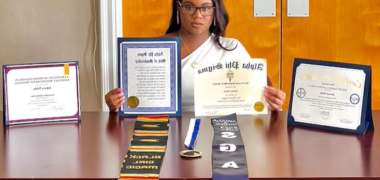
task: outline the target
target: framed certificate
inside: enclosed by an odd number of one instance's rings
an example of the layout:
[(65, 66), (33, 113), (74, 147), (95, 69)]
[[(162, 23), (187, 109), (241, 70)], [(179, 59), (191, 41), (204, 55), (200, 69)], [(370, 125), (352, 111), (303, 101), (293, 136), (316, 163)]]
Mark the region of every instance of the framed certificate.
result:
[(180, 51), (180, 38), (118, 38), (118, 87), (123, 89), (126, 100), (119, 110), (119, 116), (154, 115), (163, 114), (171, 116), (181, 116), (181, 74)]
[(268, 109), (267, 108), (268, 104), (264, 96), (264, 87), (267, 86), (267, 64), (265, 59), (254, 58), (252, 59), (243, 59), (223, 61), (215, 63), (205, 63), (198, 66), (194, 74), (194, 102), (195, 116), (221, 116), (235, 113), (241, 115), (268, 114)]
[(368, 129), (373, 129), (371, 102), (371, 66), (342, 63), (302, 59), (295, 59), (293, 67), (293, 72), (289, 111), (288, 114), (288, 123), (294, 125), (300, 125), (331, 130), (363, 134)]
[(59, 62), (45, 63), (29, 64), (3, 65), (3, 117), (5, 125), (9, 125), (30, 123), (75, 120), (81, 120), (80, 96), (79, 83), (79, 68), (77, 60), (70, 62)]

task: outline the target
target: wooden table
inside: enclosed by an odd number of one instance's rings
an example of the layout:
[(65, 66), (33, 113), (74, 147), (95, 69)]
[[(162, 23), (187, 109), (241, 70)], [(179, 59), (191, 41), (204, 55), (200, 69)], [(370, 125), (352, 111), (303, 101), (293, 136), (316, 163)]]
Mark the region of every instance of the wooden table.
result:
[[(129, 147), (129, 143), (133, 133), (134, 119), (120, 118), (115, 114), (96, 112), (83, 112), (83, 119), (80, 123), (76, 122), (41, 124), (5, 127), (0, 126), (0, 178), (100, 178), (117, 179), (119, 174), (123, 158)], [(301, 127), (288, 126), (286, 122), (286, 112), (273, 113), (266, 116), (239, 116), (238, 120), (245, 145), (245, 149), (251, 179), (260, 178), (319, 178), (352, 177), (361, 178), (380, 177), (380, 134), (378, 130), (380, 126), (380, 111), (373, 111), (374, 121), (376, 131), (369, 131), (364, 135), (345, 134)], [(201, 159), (182, 159), (178, 153), (186, 148), (183, 144), (189, 121), (193, 117), (193, 113), (185, 113), (181, 118), (170, 118), (170, 124), (168, 145), (161, 171), (161, 179), (211, 179), (212, 175), (211, 158), (211, 144), (213, 137), (213, 129), (210, 122), (210, 118), (203, 118), (196, 148), (204, 153)]]

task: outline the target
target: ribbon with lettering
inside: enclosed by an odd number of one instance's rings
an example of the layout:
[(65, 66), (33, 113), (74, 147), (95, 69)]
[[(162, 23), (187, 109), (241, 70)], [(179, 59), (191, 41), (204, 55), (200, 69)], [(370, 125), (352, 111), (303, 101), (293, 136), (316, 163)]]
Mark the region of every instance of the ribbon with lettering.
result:
[(168, 137), (168, 133), (169, 123), (168, 116), (139, 116), (135, 123), (134, 134), (132, 139), (130, 148), (127, 153), (123, 162), (119, 178), (121, 180), (128, 180), (147, 179), (152, 180), (159, 179), (159, 175), (162, 163), (164, 158)]
[(240, 132), (237, 120), (236, 114), (232, 114), (227, 116), (216, 118), (211, 119), (214, 131), (214, 134), (212, 148), (212, 165), (213, 171), (212, 180), (249, 180), (248, 171), (246, 158), (243, 140)]

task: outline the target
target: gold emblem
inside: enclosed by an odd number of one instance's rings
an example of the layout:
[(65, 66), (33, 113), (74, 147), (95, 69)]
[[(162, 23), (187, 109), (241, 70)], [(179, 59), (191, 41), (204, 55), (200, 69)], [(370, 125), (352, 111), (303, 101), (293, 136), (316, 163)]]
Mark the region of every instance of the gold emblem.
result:
[(260, 112), (264, 110), (264, 104), (263, 103), (259, 101), (260, 102), (256, 102), (254, 105), (254, 107), (255, 111)]
[(234, 78), (234, 74), (233, 71), (229, 70), (226, 75), (226, 76), (229, 80), (230, 83), (232, 78), (233, 79)]
[(128, 107), (132, 108), (136, 108), (139, 104), (139, 99), (135, 96), (131, 96), (127, 99), (127, 103)]
[(159, 140), (157, 139), (140, 139), (140, 142), (159, 142)]
[(184, 150), (180, 152), (180, 154), (182, 157), (186, 157), (191, 158), (201, 157), (202, 153), (200, 151), (194, 150)]
[(142, 124), (141, 127), (153, 128), (157, 128), (160, 126), (158, 125), (144, 124)]

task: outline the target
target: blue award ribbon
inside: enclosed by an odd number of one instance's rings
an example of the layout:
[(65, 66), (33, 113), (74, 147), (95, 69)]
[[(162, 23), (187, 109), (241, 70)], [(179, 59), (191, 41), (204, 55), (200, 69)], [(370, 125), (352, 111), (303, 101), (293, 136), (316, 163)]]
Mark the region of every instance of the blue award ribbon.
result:
[(192, 150), (194, 149), (195, 144), (198, 134), (200, 123), (200, 119), (191, 119), (189, 125), (185, 141), (184, 143), (186, 147)]
[(249, 180), (248, 171), (246, 158), (243, 140), (241, 136), (237, 120), (236, 114), (232, 114), (227, 116), (216, 118), (211, 119), (214, 130), (214, 135), (212, 149), (212, 165), (213, 171), (212, 180)]

